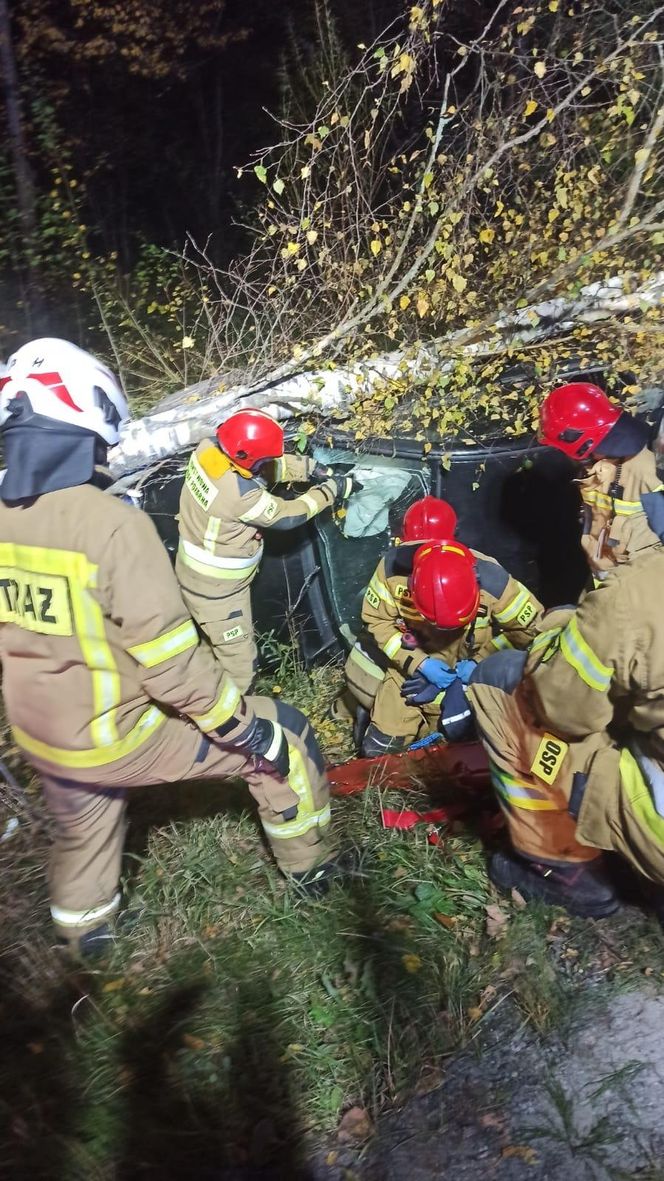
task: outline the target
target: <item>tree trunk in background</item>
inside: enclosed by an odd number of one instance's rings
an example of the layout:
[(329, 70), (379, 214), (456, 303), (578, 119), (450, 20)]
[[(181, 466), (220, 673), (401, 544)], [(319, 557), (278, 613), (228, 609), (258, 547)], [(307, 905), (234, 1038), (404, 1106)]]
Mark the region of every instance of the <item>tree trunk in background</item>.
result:
[(22, 119), (19, 82), (12, 42), (9, 10), (7, 0), (0, 0), (0, 76), (3, 87), (9, 137), (9, 142), (15, 182), (17, 203), (23, 240), (20, 245), (20, 253), (25, 269), (24, 274), (20, 276), (25, 293), (26, 326), (30, 332), (35, 328), (40, 317), (42, 305), (36, 249), (38, 242), (38, 234), (35, 187), (30, 163), (27, 152)]

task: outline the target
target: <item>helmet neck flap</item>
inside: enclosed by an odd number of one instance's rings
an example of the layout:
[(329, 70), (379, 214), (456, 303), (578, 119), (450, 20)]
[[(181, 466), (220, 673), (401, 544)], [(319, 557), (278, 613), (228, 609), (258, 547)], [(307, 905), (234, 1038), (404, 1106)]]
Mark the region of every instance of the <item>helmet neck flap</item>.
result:
[(11, 415), (2, 428), (2, 437), (6, 471), (0, 487), (0, 497), (5, 504), (30, 500), (47, 493), (88, 483), (95, 479), (96, 467), (105, 465), (107, 448), (103, 441), (93, 432), (34, 413), (27, 397), (15, 398)]

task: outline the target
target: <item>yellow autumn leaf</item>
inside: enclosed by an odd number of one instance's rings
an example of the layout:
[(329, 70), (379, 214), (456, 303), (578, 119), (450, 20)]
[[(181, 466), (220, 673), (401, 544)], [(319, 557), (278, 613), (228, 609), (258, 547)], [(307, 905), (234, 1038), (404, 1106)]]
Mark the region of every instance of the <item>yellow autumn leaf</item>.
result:
[(308, 245), (313, 245), (317, 240), (318, 236), (318, 232), (313, 230), (307, 231), (306, 238)]
[(641, 148), (635, 152), (634, 157), (635, 162), (637, 166), (640, 166), (646, 162), (650, 153), (647, 148)]
[(467, 280), (462, 276), (458, 274), (451, 274), (451, 282), (453, 287), (458, 293), (462, 293), (465, 289), (467, 285)]
[(535, 112), (538, 106), (537, 101), (533, 99), (529, 99), (525, 104), (524, 113), (524, 117), (528, 117)]
[(479, 241), (486, 244), (492, 243), (495, 237), (495, 229), (488, 227), (483, 227), (479, 233)]
[(300, 249), (300, 242), (290, 241), (286, 247), (286, 255), (292, 256), (298, 253)]
[(373, 239), (370, 243), (370, 249), (375, 258), (379, 255), (382, 249), (382, 243), (377, 239)]
[(551, 12), (557, 12), (559, 7), (559, 0), (550, 0), (548, 7)]
[(429, 310), (429, 301), (424, 293), (420, 293), (417, 298), (416, 305), (417, 312), (420, 318), (424, 318)]
[(550, 224), (559, 217), (560, 213), (559, 209), (550, 209), (548, 213), (548, 220)]
[(406, 310), (409, 306), (411, 302), (410, 297), (404, 294), (400, 298), (399, 302), (399, 306), (401, 310)]
[(540, 61), (535, 63), (534, 70), (535, 75), (539, 78), (543, 78), (546, 72), (546, 66), (544, 62)]
[(310, 168), (307, 164), (301, 168), (300, 173), (300, 177), (305, 180), (310, 174)]
[(184, 336), (182, 339), (181, 344), (182, 349), (189, 349), (194, 347), (194, 341), (192, 337), (188, 336)]
[(420, 956), (411, 953), (407, 953), (402, 956), (402, 962), (407, 971), (412, 974), (418, 973), (422, 966), (422, 961)]

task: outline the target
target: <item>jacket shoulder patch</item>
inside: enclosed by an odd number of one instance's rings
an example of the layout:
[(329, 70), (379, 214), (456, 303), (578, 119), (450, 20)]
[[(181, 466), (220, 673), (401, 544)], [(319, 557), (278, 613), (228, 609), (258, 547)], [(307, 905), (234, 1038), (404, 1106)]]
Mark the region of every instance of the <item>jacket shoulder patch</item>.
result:
[(199, 453), (198, 457), (200, 465), (206, 474), (212, 479), (218, 479), (230, 469), (230, 465), (228, 460), (219, 449), (213, 446), (210, 446)]
[(498, 563), (483, 559), (477, 559), (476, 570), (479, 587), (498, 600), (504, 593), (509, 581), (509, 574)]

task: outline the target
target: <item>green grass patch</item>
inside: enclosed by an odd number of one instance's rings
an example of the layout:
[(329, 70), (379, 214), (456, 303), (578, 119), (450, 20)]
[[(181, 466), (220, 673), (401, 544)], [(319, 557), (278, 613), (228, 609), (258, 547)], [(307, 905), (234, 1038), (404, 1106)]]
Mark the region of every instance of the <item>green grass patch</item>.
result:
[[(404, 833), (382, 829), (379, 790), (337, 801), (333, 819), (343, 842), (359, 847), (359, 874), (316, 905), (293, 898), (264, 848), (247, 794), (237, 788), (186, 785), (136, 793), (127, 862), (127, 920), (109, 959), (98, 968), (79, 970), (51, 946), (43, 868), (49, 831), (39, 817), (0, 847), (4, 883), (5, 948), (0, 1009), (5, 1050), (0, 1075), (0, 1121), (6, 1125), (0, 1168), (6, 1176), (88, 1178), (201, 1176), (223, 1164), (260, 1166), (276, 1158), (287, 1176), (297, 1177), (297, 1145), (330, 1132), (345, 1109), (356, 1104), (376, 1112), (438, 1082), (450, 1053), (476, 1038), (489, 1014), (508, 998), (542, 1032), (566, 1019), (581, 997), (651, 978), (658, 985), (664, 976), (664, 957), (656, 925), (635, 910), (597, 923), (570, 920), (558, 911), (497, 898), (486, 877), (484, 848), (471, 828), (441, 829), (442, 844), (431, 846), (424, 826)], [(278, 670), (280, 692), (322, 721), (340, 683), (339, 669), (322, 669), (310, 675), (284, 666)], [(347, 735), (331, 731), (326, 744), (336, 751), (348, 746)], [(392, 791), (382, 796), (382, 804), (398, 808), (405, 795)], [(487, 905), (501, 907), (501, 922), (487, 925)], [(427, 806), (427, 799), (408, 792), (407, 807)]]

